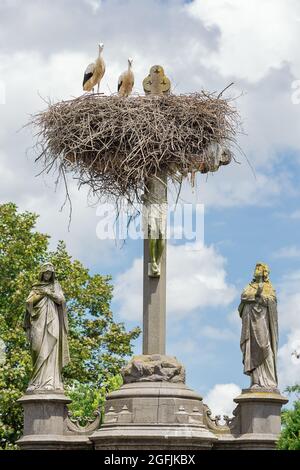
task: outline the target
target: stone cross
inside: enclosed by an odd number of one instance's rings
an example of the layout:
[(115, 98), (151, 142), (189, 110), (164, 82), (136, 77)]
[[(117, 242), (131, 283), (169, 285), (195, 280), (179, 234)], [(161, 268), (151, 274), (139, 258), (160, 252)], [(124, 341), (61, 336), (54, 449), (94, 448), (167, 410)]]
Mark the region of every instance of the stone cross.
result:
[[(164, 355), (166, 351), (166, 239), (164, 233), (162, 243), (164, 247), (160, 259), (160, 268), (158, 276), (152, 276), (149, 271), (151, 266), (150, 245), (151, 242), (149, 238), (144, 238), (144, 259), (143, 282), (143, 354), (147, 355), (152, 354), (157, 354)], [(169, 93), (170, 89), (170, 83), (161, 66), (153, 66), (150, 70), (149, 76), (143, 82), (145, 93), (156, 95)], [(167, 204), (167, 179), (165, 175), (160, 174), (148, 185), (149, 193), (149, 199), (155, 200), (155, 203), (162, 207)]]
[[(143, 354), (165, 354), (166, 332), (166, 244), (164, 239), (164, 248), (160, 260), (160, 272), (159, 276), (150, 276), (149, 272), (151, 264), (150, 253), (150, 238), (144, 238), (144, 261), (143, 284)], [(159, 191), (161, 204), (166, 204), (167, 200), (166, 193), (166, 178), (162, 179), (164, 182), (158, 180), (154, 182), (156, 195)]]

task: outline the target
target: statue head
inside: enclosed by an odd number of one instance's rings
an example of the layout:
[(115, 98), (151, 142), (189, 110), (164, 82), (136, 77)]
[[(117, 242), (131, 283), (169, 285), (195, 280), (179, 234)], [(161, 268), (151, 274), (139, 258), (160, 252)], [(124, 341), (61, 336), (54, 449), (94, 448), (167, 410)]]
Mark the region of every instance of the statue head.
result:
[(233, 153), (227, 148), (225, 146), (222, 150), (222, 151), (220, 159), (220, 165), (227, 165), (231, 162)]
[(150, 75), (157, 74), (161, 75), (162, 77), (164, 74), (164, 70), (162, 66), (158, 65), (153, 65), (150, 70)]
[(52, 281), (53, 282), (55, 278), (55, 270), (53, 264), (49, 262), (47, 262), (43, 264), (40, 271), (40, 281), (48, 282)]
[(254, 273), (254, 281), (259, 281), (261, 280), (265, 282), (269, 281), (269, 276), (270, 270), (267, 264), (260, 262), (259, 261), (256, 265)]
[(171, 84), (169, 79), (165, 76), (164, 68), (160, 65), (153, 65), (150, 69), (149, 75), (143, 80), (143, 87), (146, 94), (152, 94), (157, 95), (166, 94), (170, 93)]

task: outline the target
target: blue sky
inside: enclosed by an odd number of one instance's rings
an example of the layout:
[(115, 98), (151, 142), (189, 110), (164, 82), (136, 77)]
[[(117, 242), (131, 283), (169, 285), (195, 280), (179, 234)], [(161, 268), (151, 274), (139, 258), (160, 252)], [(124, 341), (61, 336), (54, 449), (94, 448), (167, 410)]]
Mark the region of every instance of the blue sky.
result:
[[(31, 210), (40, 214), (38, 229), (51, 234), (53, 245), (60, 239), (66, 240), (70, 252), (95, 272), (112, 275), (117, 293), (112, 306), (117, 320), (124, 321), (128, 328), (141, 323), (141, 241), (128, 241), (121, 250), (113, 242), (96, 239), (96, 226), (99, 220), (95, 208), (88, 207), (86, 191), (77, 191), (75, 183), (70, 180), (73, 209), (72, 225), (68, 233), (68, 209), (59, 212), (64, 196), (62, 187), (54, 191), (55, 176), (35, 178), (38, 171), (31, 154), (24, 153), (33, 142), (30, 129), (17, 132), (32, 114), (45, 107), (39, 95), (57, 100), (80, 95), (83, 71), (96, 55), (98, 42), (104, 42), (104, 56), (107, 68), (101, 87), (106, 94), (116, 90), (117, 77), (125, 69), (128, 55), (134, 57), (135, 91), (142, 92), (141, 84), (151, 65), (158, 63), (163, 65), (176, 93), (193, 92), (203, 88), (210, 91), (221, 90), (233, 81), (228, 96), (237, 98), (235, 103), (242, 117), (244, 133), (238, 140), (255, 172), (255, 177), (245, 158), (238, 154), (239, 164), (229, 165), (207, 179), (201, 175), (193, 192), (185, 186), (182, 197), (185, 202), (205, 204), (205, 244), (173, 243), (168, 247), (168, 321), (167, 350), (185, 364), (189, 385), (203, 394), (215, 413), (231, 413), (233, 397), (249, 382), (243, 374), (239, 347), (240, 321), (236, 311), (241, 291), (251, 278), (255, 262), (261, 260), (270, 264), (272, 281), (278, 293), (279, 304), (280, 344), (278, 363), (281, 389), (300, 380), (300, 362), (290, 355), (300, 344), (300, 196), (299, 192), (300, 158), (299, 130), (300, 122), (300, 76), (299, 35), (300, 5), (297, 0), (253, 0), (249, 2), (230, 0), (157, 1), (153, 0), (54, 0), (50, 3), (45, 1), (0, 0), (0, 154), (0, 202), (15, 201), (21, 210)], [(139, 353), (142, 347), (138, 340), (134, 350)]]

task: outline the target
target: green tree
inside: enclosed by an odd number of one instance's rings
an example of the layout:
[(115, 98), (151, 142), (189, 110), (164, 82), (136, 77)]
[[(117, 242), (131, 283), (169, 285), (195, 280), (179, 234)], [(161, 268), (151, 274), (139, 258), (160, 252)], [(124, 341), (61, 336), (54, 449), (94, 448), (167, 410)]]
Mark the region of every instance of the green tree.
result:
[(132, 353), (131, 341), (138, 337), (140, 330), (136, 328), (127, 332), (123, 324), (114, 322), (110, 306), (112, 294), (111, 276), (92, 275), (78, 260), (73, 260), (67, 252), (65, 244), (59, 241), (56, 251), (49, 251), (49, 236), (36, 231), (35, 227), (38, 216), (30, 212), (18, 213), (17, 208), (13, 203), (0, 205), (0, 339), (4, 342), (6, 360), (0, 359), (0, 448), (9, 448), (21, 436), (23, 415), (22, 410), (17, 401), (26, 389), (31, 371), (31, 359), (28, 345), (23, 327), (24, 303), (32, 284), (36, 280), (41, 262), (50, 261), (55, 265), (57, 278), (61, 284), (67, 300), (69, 323), (69, 339), (71, 362), (63, 371), (66, 392), (73, 400), (71, 410), (74, 416), (80, 419), (89, 418), (96, 409), (100, 407), (104, 400), (105, 393), (120, 386), (119, 372), (125, 362), (125, 358)]
[(300, 385), (294, 385), (286, 389), (287, 392), (291, 393), (293, 392), (297, 394), (297, 399), (294, 401), (292, 410), (285, 409), (282, 413), (282, 423), (283, 427), (278, 444), (278, 449), (285, 450), (300, 450), (300, 402), (299, 397), (300, 389)]

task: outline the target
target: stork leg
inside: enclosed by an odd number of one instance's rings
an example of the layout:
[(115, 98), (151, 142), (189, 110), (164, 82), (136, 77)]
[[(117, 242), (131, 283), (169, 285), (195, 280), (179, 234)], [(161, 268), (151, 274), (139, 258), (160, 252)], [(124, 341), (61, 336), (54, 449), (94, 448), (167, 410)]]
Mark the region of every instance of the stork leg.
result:
[(99, 93), (100, 83), (101, 82), (98, 82), (97, 89), (97, 93)]

